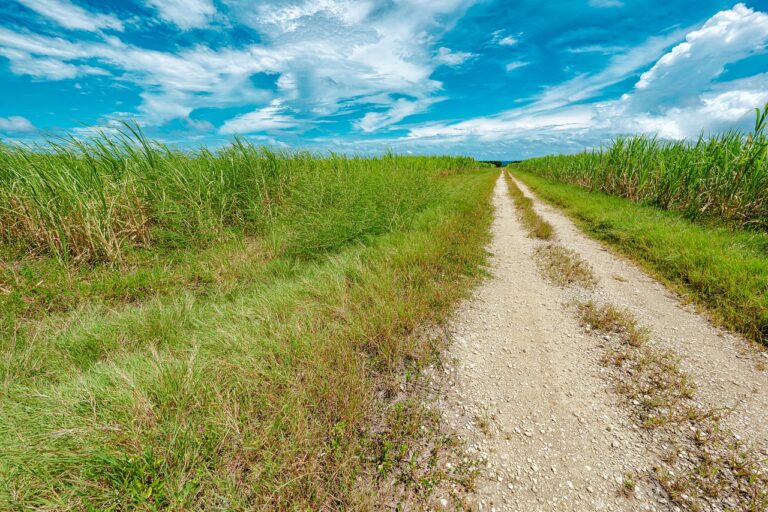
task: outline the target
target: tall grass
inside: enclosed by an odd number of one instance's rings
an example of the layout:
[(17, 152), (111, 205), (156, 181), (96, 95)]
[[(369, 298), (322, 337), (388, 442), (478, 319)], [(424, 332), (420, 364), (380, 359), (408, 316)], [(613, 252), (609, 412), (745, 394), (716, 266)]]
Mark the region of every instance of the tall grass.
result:
[(607, 148), (568, 156), (550, 156), (528, 160), (521, 164), (520, 168), (558, 181), (572, 183), (592, 190), (639, 201), (666, 209), (683, 212), (688, 218), (708, 218), (763, 230), (768, 229), (768, 136), (765, 131), (768, 118), (768, 104), (763, 111), (757, 110), (754, 132), (748, 134), (732, 131), (706, 138), (702, 136), (696, 142), (660, 140), (643, 136), (619, 137)]
[[(184, 152), (164, 147), (128, 127), (120, 135), (32, 148), (3, 147), (0, 158), (0, 223), (0, 481), (0, 510), (362, 510), (386, 507), (406, 481), (428, 494), (435, 480), (412, 470), (412, 460), (422, 460), (414, 439), (424, 434), (427, 416), (392, 403), (401, 397), (406, 364), (410, 375), (434, 357), (434, 340), (417, 334), (421, 325), (443, 319), (480, 271), (492, 213), (489, 201), (498, 172), (480, 172), (472, 159), (402, 157), (358, 158), (265, 150), (238, 140), (223, 150)], [(433, 453), (424, 468), (438, 468)]]
[[(234, 225), (250, 232), (263, 232), (268, 224), (298, 208), (303, 212), (298, 238), (310, 237), (300, 249), (292, 239), (287, 248), (298, 253), (332, 249), (360, 236), (383, 233), (409, 217), (431, 195), (428, 187), (421, 186), (426, 177), (477, 167), (475, 161), (465, 158), (427, 158), (387, 155), (380, 158), (362, 158), (331, 154), (323, 157), (306, 152), (281, 152), (255, 146), (241, 139), (216, 152), (204, 148), (194, 152), (179, 151), (146, 138), (137, 126), (127, 124), (117, 133), (84, 140), (69, 138), (34, 147), (0, 145), (0, 241), (35, 252), (53, 254), (62, 260), (117, 261), (128, 247), (174, 242), (184, 244), (209, 238)], [(385, 181), (391, 192), (387, 197), (378, 194)], [(356, 185), (339, 187), (339, 182)], [(371, 215), (371, 209), (383, 215)]]

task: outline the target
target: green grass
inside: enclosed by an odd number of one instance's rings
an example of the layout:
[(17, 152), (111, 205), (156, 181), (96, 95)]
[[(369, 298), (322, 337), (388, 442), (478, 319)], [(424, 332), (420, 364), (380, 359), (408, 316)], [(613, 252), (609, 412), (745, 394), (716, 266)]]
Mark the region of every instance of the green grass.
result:
[(590, 235), (609, 244), (620, 252), (644, 266), (695, 302), (705, 306), (716, 320), (756, 341), (768, 343), (768, 233), (699, 224), (686, 219), (682, 214), (663, 210), (616, 197), (589, 191), (574, 185), (558, 183), (527, 172), (516, 171), (515, 176), (522, 180), (543, 199), (560, 207), (568, 214)]
[[(305, 152), (275, 152), (238, 140), (214, 153), (204, 148), (194, 151), (180, 151), (147, 139), (136, 126), (128, 125), (118, 134), (85, 140), (72, 139), (33, 148), (0, 144), (0, 242), (40, 254), (52, 254), (62, 261), (119, 261), (129, 249), (140, 247), (180, 247), (203, 243), (233, 227), (252, 234), (264, 234), (274, 230), (275, 223), (286, 224), (285, 236), (274, 237), (285, 251), (306, 255), (336, 249), (357, 238), (384, 233), (401, 225), (429, 200), (433, 192), (422, 184), (425, 175), (471, 168), (477, 165), (472, 159), (444, 157), (400, 157), (392, 154), (377, 159), (333, 155), (320, 156)], [(389, 188), (386, 196), (379, 193), (381, 187)]]
[(557, 181), (575, 184), (593, 191), (615, 195), (666, 209), (680, 212), (690, 219), (704, 219), (764, 231), (768, 230), (768, 136), (765, 132), (768, 121), (768, 104), (763, 111), (758, 110), (754, 130), (751, 134), (729, 132), (708, 138), (702, 137), (695, 142), (679, 141), (667, 141), (641, 136), (618, 138), (605, 149), (573, 155), (550, 156), (528, 160), (520, 164), (519, 168)]
[[(372, 508), (392, 496), (379, 492), (401, 460), (409, 460), (422, 423), (414, 418), (419, 407), (390, 406), (405, 368), (417, 369), (435, 355), (435, 342), (419, 334), (422, 325), (441, 321), (481, 273), (491, 216), (490, 197), (497, 173), (467, 159), (387, 157), (372, 159), (271, 152), (241, 144), (215, 153), (171, 151), (145, 140), (113, 148), (107, 139), (71, 146), (33, 150), (4, 148), (0, 163), (0, 191), (17, 202), (2, 213), (0, 290), (0, 509), (93, 510), (299, 510)], [(125, 218), (121, 205), (141, 212)]]
[(551, 240), (554, 236), (554, 231), (551, 225), (535, 212), (532, 199), (524, 195), (523, 193), (515, 183), (508, 171), (504, 170), (504, 176), (508, 189), (508, 193), (512, 199), (519, 217), (530, 237), (546, 240)]

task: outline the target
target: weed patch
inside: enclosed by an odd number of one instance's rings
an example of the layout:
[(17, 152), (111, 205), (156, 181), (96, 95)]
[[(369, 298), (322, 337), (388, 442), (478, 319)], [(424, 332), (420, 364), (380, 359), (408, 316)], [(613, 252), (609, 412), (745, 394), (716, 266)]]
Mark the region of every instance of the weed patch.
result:
[(560, 286), (578, 285), (589, 288), (597, 285), (597, 280), (593, 273), (590, 265), (574, 251), (565, 248), (555, 243), (551, 243), (537, 248), (535, 253), (537, 262), (542, 273), (551, 281)]
[[(606, 335), (607, 346), (603, 362), (616, 369), (616, 388), (634, 413), (639, 423), (653, 436), (658, 446), (673, 447), (662, 454), (663, 463), (656, 468), (656, 479), (674, 502), (687, 510), (730, 510), (763, 511), (768, 507), (768, 473), (765, 460), (761, 460), (720, 423), (720, 411), (702, 409), (694, 399), (695, 387), (689, 376), (680, 368), (678, 359), (673, 353), (655, 348), (648, 341), (648, 332), (638, 325), (632, 314), (609, 305), (599, 305), (590, 302), (579, 305), (580, 319), (587, 329)], [(634, 488), (634, 480), (625, 478), (622, 492), (629, 496)]]

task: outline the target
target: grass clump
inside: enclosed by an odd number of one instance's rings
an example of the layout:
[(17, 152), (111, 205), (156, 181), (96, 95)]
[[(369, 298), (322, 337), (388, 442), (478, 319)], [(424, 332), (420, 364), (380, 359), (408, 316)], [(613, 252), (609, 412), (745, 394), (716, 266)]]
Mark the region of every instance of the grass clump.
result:
[(524, 195), (512, 178), (508, 171), (504, 170), (504, 175), (507, 185), (509, 194), (512, 198), (521, 221), (531, 237), (546, 240), (551, 240), (554, 236), (554, 230), (551, 225), (535, 212), (532, 199)]
[[(648, 342), (648, 331), (639, 326), (632, 313), (610, 306), (588, 302), (578, 306), (582, 325), (606, 335), (607, 345), (603, 361), (616, 369), (616, 390), (624, 397), (640, 423), (653, 436), (655, 445), (665, 447), (661, 464), (655, 468), (655, 478), (675, 504), (689, 510), (736, 510), (761, 511), (768, 507), (768, 469), (755, 451), (750, 451), (732, 432), (721, 425), (719, 411), (703, 408), (695, 401), (695, 387), (691, 377), (680, 368), (679, 359), (674, 353), (656, 348)], [(635, 487), (634, 479), (626, 476), (621, 491), (625, 496), (631, 496)]]
[(538, 264), (544, 275), (551, 281), (560, 286), (578, 285), (589, 288), (593, 287), (598, 283), (590, 265), (578, 253), (554, 243), (550, 243), (537, 248), (535, 252)]
[[(216, 153), (167, 150), (148, 140), (121, 144), (120, 138), (40, 150), (4, 148), (2, 195), (19, 199), (15, 207), (3, 209), (0, 281), (3, 321), (0, 337), (0, 508), (63, 510), (301, 510), (374, 508), (432, 477), (417, 471), (404, 478), (411, 457), (418, 457), (416, 433), (424, 423), (417, 406), (391, 406), (399, 391), (398, 376), (408, 367), (419, 367), (434, 349), (418, 332), (421, 324), (441, 321), (480, 273), (491, 216), (490, 198), (497, 173), (479, 172), (469, 159), (384, 157), (368, 159), (271, 152), (239, 142)], [(142, 210), (147, 239), (131, 236), (110, 208), (117, 200)], [(55, 199), (57, 180), (70, 187)], [(79, 222), (81, 231), (65, 231), (63, 224)], [(39, 226), (37, 232), (26, 233), (21, 226)], [(136, 192), (122, 197), (123, 185)]]
[(535, 191), (539, 197), (560, 207), (576, 221), (588, 234), (607, 243), (646, 268), (693, 301), (706, 307), (716, 322), (743, 334), (754, 341), (766, 343), (768, 336), (768, 234), (758, 232), (694, 223), (677, 213), (586, 190), (573, 185), (557, 183), (525, 172), (520, 172), (516, 175)]
[(579, 306), (580, 317), (582, 324), (589, 328), (602, 332), (621, 335), (630, 345), (638, 347), (645, 343), (648, 338), (648, 333), (646, 329), (639, 327), (636, 320), (629, 312), (616, 308), (610, 304), (602, 305), (598, 305), (593, 302), (587, 302)]
[(708, 138), (701, 137), (693, 143), (685, 141), (667, 141), (641, 136), (616, 138), (608, 148), (566, 156), (550, 156), (528, 160), (519, 165), (520, 169), (557, 181), (574, 184), (592, 191), (615, 195), (661, 208), (680, 212), (689, 219), (710, 219), (765, 231), (768, 227), (768, 136), (765, 131), (768, 120), (768, 104), (765, 109), (757, 111), (755, 127), (752, 133), (729, 132)]

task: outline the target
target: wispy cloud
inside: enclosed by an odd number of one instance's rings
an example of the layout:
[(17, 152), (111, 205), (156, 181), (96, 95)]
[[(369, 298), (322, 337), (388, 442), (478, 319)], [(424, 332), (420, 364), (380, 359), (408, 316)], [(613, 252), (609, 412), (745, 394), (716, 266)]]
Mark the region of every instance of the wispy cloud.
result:
[[(523, 151), (522, 145), (528, 144), (526, 151), (557, 143), (561, 150), (599, 144), (612, 135), (624, 133), (648, 133), (670, 138), (696, 137), (702, 130), (711, 131), (749, 121), (753, 108), (768, 101), (768, 73), (726, 82), (716, 82), (728, 63), (739, 61), (764, 50), (768, 41), (768, 15), (754, 11), (738, 3), (734, 8), (718, 13), (697, 29), (691, 30), (682, 37), (678, 34), (649, 39), (645, 44), (611, 59), (604, 71), (591, 75), (584, 75), (546, 90), (530, 105), (506, 111), (494, 116), (482, 117), (451, 124), (429, 123), (413, 127), (404, 139), (412, 145), (448, 137), (458, 146), (480, 141), (515, 145), (518, 151)], [(596, 96), (608, 86), (623, 81), (643, 67), (647, 69), (632, 88), (618, 99), (583, 102)], [(666, 52), (670, 41), (685, 39)]]
[(300, 125), (299, 121), (286, 113), (286, 110), (279, 100), (274, 100), (269, 106), (241, 115), (229, 120), (220, 128), (219, 133), (224, 134), (243, 134), (259, 132), (279, 131), (294, 128)]
[(620, 7), (624, 7), (624, 2), (620, 0), (589, 0), (589, 5), (593, 7), (603, 8)]
[(511, 36), (507, 36), (502, 38), (497, 42), (501, 46), (516, 46), (519, 42), (520, 41), (516, 38)]
[(124, 27), (121, 21), (114, 16), (108, 14), (96, 13), (88, 11), (67, 0), (15, 0), (19, 3), (38, 14), (54, 21), (64, 28), (94, 32), (106, 29), (122, 31)]
[(358, 122), (358, 126), (363, 132), (368, 133), (374, 132), (399, 122), (405, 118), (424, 111), (430, 106), (441, 99), (437, 98), (430, 98), (412, 101), (400, 98), (385, 112), (369, 112)]
[(526, 66), (530, 64), (529, 62), (523, 61), (515, 61), (508, 63), (505, 67), (506, 71), (509, 72)]
[[(767, 98), (768, 80), (756, 58), (744, 65), (732, 66), (766, 49), (766, 15), (738, 4), (702, 23), (697, 14), (644, 16), (635, 2), (622, 3), (615, 0), (582, 1), (569, 4), (575, 25), (564, 19), (554, 38), (550, 23), (539, 23), (543, 11), (533, 0), (523, 0), (514, 15), (507, 16), (503, 1), (463, 0), (381, 2), (377, 0), (136, 0), (112, 11), (91, 0), (11, 0), (17, 3), (0, 28), (0, 73), (18, 75), (8, 81), (12, 89), (25, 80), (50, 98), (69, 88), (83, 87), (59, 113), (51, 106), (47, 126), (62, 126), (86, 110), (93, 125), (110, 129), (109, 112), (98, 112), (96, 105), (113, 105), (137, 120), (154, 133), (208, 137), (214, 144), (233, 132), (298, 145), (347, 148), (363, 152), (377, 143), (412, 151), (502, 151), (515, 147), (536, 152), (598, 144), (614, 134), (636, 131), (679, 137), (744, 122), (749, 110)], [(100, 102), (75, 105), (85, 92), (98, 90)], [(621, 17), (623, 24), (583, 24), (596, 16), (601, 20)], [(17, 110), (43, 127), (38, 111)], [(22, 127), (16, 116), (3, 118), (5, 126)], [(319, 132), (336, 133), (337, 137), (307, 138)]]
[(588, 45), (572, 48), (568, 48), (567, 51), (574, 54), (591, 53), (596, 53), (611, 54), (621, 52), (628, 50), (628, 46), (612, 45), (601, 45), (598, 44), (594, 45)]
[(491, 40), (493, 44), (503, 47), (510, 47), (517, 46), (520, 42), (520, 33), (516, 36), (509, 35), (505, 35), (505, 31), (504, 29), (493, 31)]

